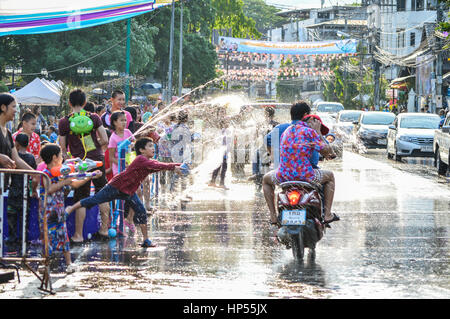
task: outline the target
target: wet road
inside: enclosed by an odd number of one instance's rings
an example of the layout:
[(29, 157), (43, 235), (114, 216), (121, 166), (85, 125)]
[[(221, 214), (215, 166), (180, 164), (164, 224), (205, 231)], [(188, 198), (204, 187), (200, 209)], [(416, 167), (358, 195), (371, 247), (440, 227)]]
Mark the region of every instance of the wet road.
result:
[(159, 211), (151, 220), (151, 235), (159, 247), (145, 250), (139, 247), (141, 240), (140, 234), (119, 242), (92, 242), (80, 247), (74, 247), (72, 255), (79, 267), (79, 272), (65, 276), (57, 266), (52, 276), (55, 295), (42, 294), (36, 288), (40, 283), (31, 277), (20, 284), (16, 282), (0, 286), (3, 292), (0, 297), (43, 298), (222, 298), (448, 298), (450, 294), (449, 248), (450, 214), (450, 179), (438, 176), (431, 160), (405, 160), (401, 163), (386, 159), (383, 151), (370, 151), (360, 155), (345, 150), (343, 159), (321, 163), (322, 168), (334, 170), (337, 188), (335, 195), (334, 211), (341, 217), (341, 221), (334, 223), (317, 246), (315, 262), (307, 258), (301, 266), (294, 262), (291, 251), (278, 244), (268, 223), (268, 214), (262, 194), (256, 193), (253, 184), (229, 180), (230, 190), (215, 189), (204, 186), (192, 190), (193, 201), (181, 209)]

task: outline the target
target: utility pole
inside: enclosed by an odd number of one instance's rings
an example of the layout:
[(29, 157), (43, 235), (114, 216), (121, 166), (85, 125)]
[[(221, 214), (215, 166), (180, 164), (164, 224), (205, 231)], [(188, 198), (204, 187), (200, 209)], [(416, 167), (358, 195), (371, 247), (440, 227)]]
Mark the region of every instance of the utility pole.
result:
[[(380, 111), (380, 63), (375, 57), (373, 58), (374, 78), (374, 106), (376, 111)], [(378, 28), (374, 28), (372, 32), (373, 32), (371, 40), (372, 40), (371, 51), (371, 52), (374, 57), (375, 48), (375, 47), (379, 45)]]
[[(442, 39), (436, 36), (436, 49), (435, 47), (437, 57), (436, 62), (436, 88), (435, 93), (436, 91), (435, 109), (431, 109), (432, 113), (437, 113), (438, 109), (442, 109), (442, 101), (443, 97), (442, 90), (442, 74), (443, 60), (442, 47), (443, 47), (442, 43)], [(437, 24), (444, 22), (444, 14), (443, 9), (444, 3), (438, 0), (437, 5)]]
[(183, 0), (180, 0), (180, 39), (179, 58), (179, 97), (183, 96), (182, 95), (182, 90), (183, 86), (182, 79), (183, 73), (182, 69), (183, 61)]
[(170, 40), (170, 45), (169, 60), (168, 79), (167, 94), (167, 98), (166, 103), (170, 105), (172, 98), (172, 87), (173, 67), (173, 56), (174, 36), (174, 8), (175, 10), (174, 0), (172, 0), (172, 14), (171, 19)]

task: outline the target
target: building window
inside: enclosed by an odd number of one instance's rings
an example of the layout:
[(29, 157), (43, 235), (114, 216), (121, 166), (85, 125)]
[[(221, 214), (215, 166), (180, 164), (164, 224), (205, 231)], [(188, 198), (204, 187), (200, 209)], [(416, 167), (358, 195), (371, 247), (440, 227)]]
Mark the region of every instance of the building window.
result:
[(427, 8), (426, 6), (427, 11), (432, 11), (437, 10), (437, 0), (427, 0)]
[(415, 47), (415, 32), (412, 32), (410, 35), (410, 46)]
[(416, 0), (411, 0), (411, 11), (416, 11)]
[(423, 11), (424, 9), (424, 0), (416, 0), (416, 11)]
[(397, 0), (397, 11), (405, 11), (406, 9), (406, 0)]
[(405, 34), (404, 29), (397, 29), (397, 48), (401, 48), (405, 47)]

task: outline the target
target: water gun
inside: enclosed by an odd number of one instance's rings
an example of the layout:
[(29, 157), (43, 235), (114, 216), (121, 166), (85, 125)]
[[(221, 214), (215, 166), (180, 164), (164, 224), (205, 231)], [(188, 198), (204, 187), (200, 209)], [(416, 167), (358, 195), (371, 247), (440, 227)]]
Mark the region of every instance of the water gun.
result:
[(103, 162), (99, 161), (95, 161), (88, 159), (83, 161), (78, 158), (66, 160), (64, 164), (58, 167), (53, 167), (50, 171), (53, 176), (62, 179), (68, 178), (83, 179), (87, 177), (94, 177), (98, 174), (94, 173), (88, 173), (87, 171), (103, 166)]
[(188, 175), (190, 172), (190, 168), (188, 164), (186, 163), (182, 163), (182, 165), (180, 167), (181, 171), (184, 175)]

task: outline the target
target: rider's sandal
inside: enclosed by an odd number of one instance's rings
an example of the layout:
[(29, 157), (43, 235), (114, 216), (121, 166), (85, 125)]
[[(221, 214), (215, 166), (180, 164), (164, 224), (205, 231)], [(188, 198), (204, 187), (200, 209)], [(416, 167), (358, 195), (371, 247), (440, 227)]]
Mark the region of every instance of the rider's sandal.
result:
[(333, 218), (331, 220), (322, 222), (323, 225), (326, 225), (335, 221), (339, 221), (340, 219), (340, 217), (334, 213), (333, 214)]

